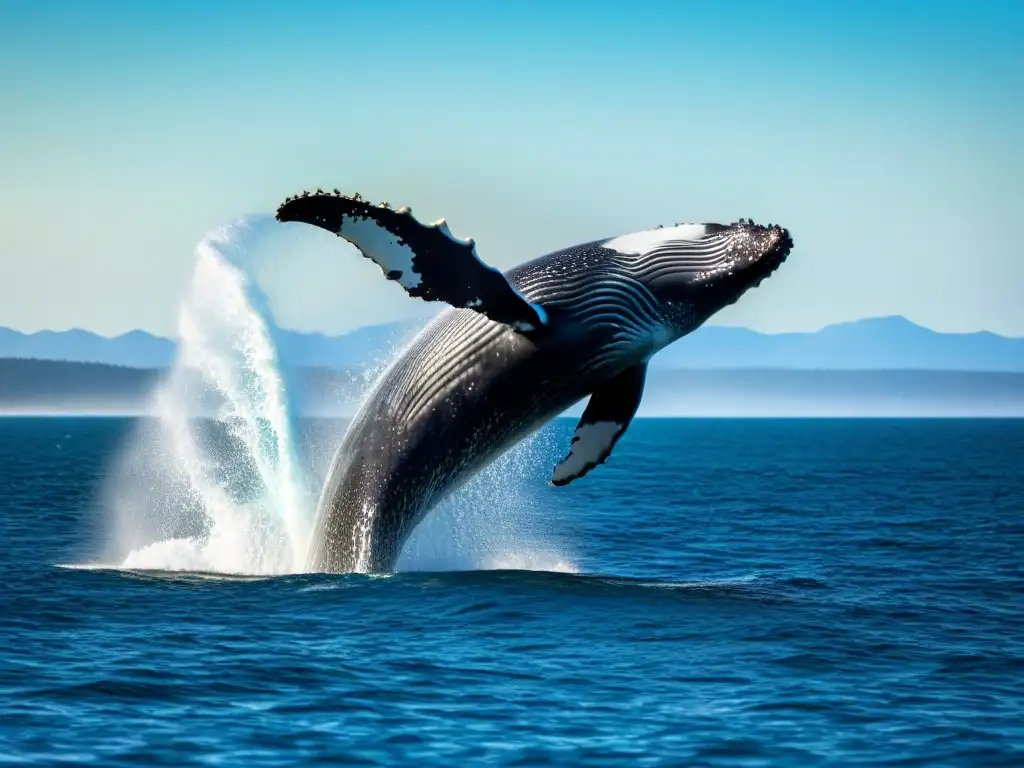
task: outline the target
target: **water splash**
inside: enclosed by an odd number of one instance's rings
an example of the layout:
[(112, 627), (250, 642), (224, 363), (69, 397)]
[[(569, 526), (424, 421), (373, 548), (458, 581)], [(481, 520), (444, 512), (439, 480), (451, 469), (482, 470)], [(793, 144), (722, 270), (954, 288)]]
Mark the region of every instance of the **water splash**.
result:
[(430, 513), (415, 529), (400, 554), (396, 567), (397, 571), (521, 570), (580, 573), (568, 542), (561, 541), (551, 522), (550, 496), (544, 498), (549, 488), (536, 480), (548, 473), (553, 458), (562, 449), (558, 434), (549, 426), (528, 437), (500, 456)]
[[(329, 458), (342, 437), (341, 429), (328, 435), (304, 434), (302, 446), (294, 422), (294, 393), (278, 355), (280, 336), (267, 296), (256, 279), (262, 265), (259, 245), (274, 220), (268, 216), (251, 216), (213, 231), (196, 246), (193, 277), (179, 308), (177, 356), (171, 369), (152, 396), (152, 417), (139, 422), (119, 461), (109, 474), (106, 504), (114, 513), (114, 529), (107, 563), (124, 569), (197, 572), (256, 576), (295, 573), (305, 570), (321, 481)], [(546, 535), (543, 506), (530, 490), (557, 451), (544, 430), (498, 459), (433, 512), (415, 530), (399, 558), (398, 571), (508, 569), (578, 572), (570, 557)], [(365, 373), (361, 387), (364, 397), (401, 345), (384, 351)]]
[(275, 342), (276, 329), (266, 297), (247, 269), (251, 243), (269, 217), (249, 217), (212, 232), (198, 244), (192, 280), (179, 311), (177, 357), (169, 374), (153, 395), (154, 423), (141, 427), (128, 447), (126, 466), (113, 492), (118, 521), (117, 543), (131, 547), (121, 563), (122, 567), (257, 574), (296, 572), (304, 568), (316, 498), (298, 459), (286, 379), (278, 360)]

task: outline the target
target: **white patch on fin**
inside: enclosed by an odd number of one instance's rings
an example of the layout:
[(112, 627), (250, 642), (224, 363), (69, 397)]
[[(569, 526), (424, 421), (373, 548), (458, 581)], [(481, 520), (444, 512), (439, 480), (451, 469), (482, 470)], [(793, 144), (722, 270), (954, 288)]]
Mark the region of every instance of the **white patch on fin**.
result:
[(600, 421), (578, 426), (573, 436), (569, 455), (554, 468), (552, 481), (556, 483), (564, 482), (577, 477), (600, 463), (609, 455), (615, 439), (624, 431), (625, 425), (612, 421)]
[(357, 242), (360, 249), (383, 269), (385, 273), (400, 272), (398, 281), (406, 290), (418, 287), (421, 283), (421, 276), (413, 269), (413, 260), (415, 253), (406, 245), (398, 242), (398, 237), (393, 234), (370, 218), (346, 215), (342, 217), (341, 231), (346, 237), (351, 236), (351, 240)]
[(708, 233), (705, 224), (682, 224), (672, 227), (665, 227), (634, 232), (610, 239), (600, 245), (605, 248), (617, 251), (624, 254), (632, 254), (639, 255), (645, 253), (666, 242), (685, 240), (693, 241), (702, 239)]

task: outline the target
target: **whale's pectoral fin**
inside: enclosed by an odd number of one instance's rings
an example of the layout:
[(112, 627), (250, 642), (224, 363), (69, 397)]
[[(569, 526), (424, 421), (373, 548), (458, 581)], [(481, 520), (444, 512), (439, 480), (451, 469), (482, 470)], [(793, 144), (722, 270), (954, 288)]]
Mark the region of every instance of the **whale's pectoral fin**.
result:
[(362, 254), (376, 263), (389, 279), (399, 282), (409, 295), (429, 301), (442, 301), (456, 307), (473, 309), (495, 321), (507, 324), (522, 333), (536, 330), (547, 324), (547, 314), (541, 306), (527, 301), (507, 280), (501, 271), (485, 263), (477, 256), (473, 240), (463, 240), (454, 236), (443, 219), (428, 226), (414, 219), (409, 208), (394, 210), (385, 203), (374, 205), (358, 197), (318, 191), (314, 194), (307, 193), (287, 200), (277, 211), (277, 220), (304, 222), (334, 233), (356, 246)]
[(577, 426), (572, 439), (569, 453), (554, 469), (551, 482), (557, 486), (563, 486), (584, 475), (607, 459), (619, 438), (625, 433), (639, 406), (643, 392), (647, 367), (646, 363), (625, 370), (608, 381), (592, 393), (590, 400)]

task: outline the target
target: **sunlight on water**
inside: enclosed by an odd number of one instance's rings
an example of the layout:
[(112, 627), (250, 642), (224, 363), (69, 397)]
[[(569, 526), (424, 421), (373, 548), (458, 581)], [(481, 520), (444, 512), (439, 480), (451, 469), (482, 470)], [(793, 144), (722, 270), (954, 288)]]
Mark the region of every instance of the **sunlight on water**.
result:
[[(285, 367), (280, 364), (276, 342), (280, 334), (266, 296), (256, 280), (258, 243), (271, 217), (251, 216), (212, 232), (197, 245), (192, 280), (179, 308), (177, 358), (152, 397), (152, 419), (140, 423), (110, 475), (106, 500), (114, 515), (115, 531), (110, 562), (124, 569), (262, 575), (304, 572), (321, 480), (309, 465), (309, 446), (298, 444)], [(397, 570), (439, 570), (509, 569), (577, 572), (569, 556), (546, 540), (535, 503), (528, 492), (549, 460), (544, 439), (538, 434), (500, 458), (423, 520), (403, 550)], [(332, 453), (341, 435), (319, 449)]]

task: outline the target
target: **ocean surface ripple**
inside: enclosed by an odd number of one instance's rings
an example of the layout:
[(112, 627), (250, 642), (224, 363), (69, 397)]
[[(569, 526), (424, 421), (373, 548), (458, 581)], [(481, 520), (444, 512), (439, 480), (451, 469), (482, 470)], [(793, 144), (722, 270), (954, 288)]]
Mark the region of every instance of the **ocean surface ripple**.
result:
[[(455, 553), (431, 550), (427, 536), (394, 576), (240, 575), (108, 567), (104, 493), (114, 455), (139, 425), (128, 419), (0, 418), (0, 761), (33, 764), (278, 766), (283, 765), (915, 765), (1024, 765), (1024, 421), (638, 420), (605, 465), (567, 489), (548, 488), (543, 470), (523, 472), (504, 495), (484, 494), (477, 508), (439, 515), (467, 532)], [(539, 467), (548, 467), (567, 446), (574, 422), (562, 419), (547, 429), (533, 450)], [(303, 466), (314, 466), (315, 436), (339, 430), (319, 421), (298, 424)], [(442, 524), (434, 543), (452, 534)]]

